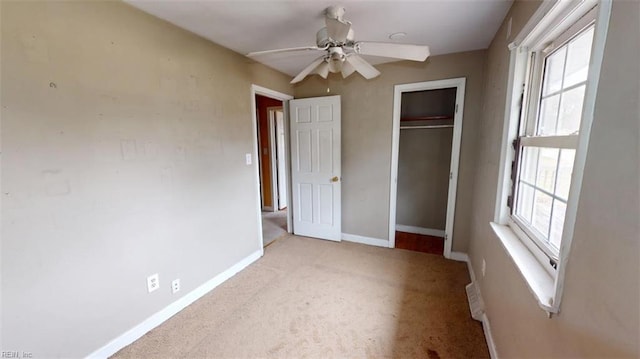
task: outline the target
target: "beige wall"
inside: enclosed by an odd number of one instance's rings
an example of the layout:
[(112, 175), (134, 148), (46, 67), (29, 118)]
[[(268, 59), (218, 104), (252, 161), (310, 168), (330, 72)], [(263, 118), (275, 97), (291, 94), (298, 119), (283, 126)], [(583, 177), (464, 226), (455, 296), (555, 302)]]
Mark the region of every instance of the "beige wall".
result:
[(639, 357), (638, 343), (640, 335), (639, 260), (639, 150), (639, 92), (640, 78), (638, 62), (640, 55), (639, 42), (635, 41), (640, 33), (640, 3), (636, 1), (614, 1), (597, 98), (593, 124), (570, 259), (567, 265), (564, 295), (560, 314), (549, 319), (539, 307), (528, 290), (523, 279), (489, 227), (494, 211), (501, 134), (504, 118), (505, 92), (509, 59), (506, 36), (506, 21), (513, 16), (512, 39), (535, 11), (538, 2), (516, 2), (490, 47), (487, 63), (487, 83), (485, 87), (484, 112), (479, 125), (478, 167), (475, 176), (470, 256), (476, 274), (481, 273), (482, 258), (486, 259), (486, 276), (479, 279), (498, 353), (502, 357), (608, 357)]
[(474, 168), (477, 125), (481, 109), (482, 92), (485, 50), (430, 57), (425, 63), (397, 62), (376, 66), (383, 74), (372, 80), (366, 80), (357, 74), (343, 80), (339, 75), (331, 75), (327, 81), (315, 75), (295, 86), (295, 98), (340, 94), (342, 98), (342, 230), (346, 233), (388, 240), (390, 170), (391, 152), (393, 97), (394, 85), (452, 78), (467, 77), (465, 105), (456, 217), (454, 228), (453, 250), (466, 252), (469, 234), (468, 221), (470, 214), (468, 205), (471, 200)]
[[(81, 357), (98, 348), (262, 247), (258, 241), (256, 165), (245, 166), (245, 153), (253, 153), (254, 136), (250, 105), (250, 83), (292, 94), (287, 77), (119, 2), (2, 2), (1, 118), (2, 122), (2, 350), (21, 350), (33, 352), (35, 357)], [(160, 289), (149, 295), (146, 290), (146, 276), (155, 273), (160, 275)], [(177, 277), (182, 280), (181, 293), (171, 295), (170, 282)]]
[(439, 129), (400, 130), (398, 165), (398, 175), (396, 224), (432, 229), (445, 230), (451, 153), (453, 133), (453, 128), (443, 128)]

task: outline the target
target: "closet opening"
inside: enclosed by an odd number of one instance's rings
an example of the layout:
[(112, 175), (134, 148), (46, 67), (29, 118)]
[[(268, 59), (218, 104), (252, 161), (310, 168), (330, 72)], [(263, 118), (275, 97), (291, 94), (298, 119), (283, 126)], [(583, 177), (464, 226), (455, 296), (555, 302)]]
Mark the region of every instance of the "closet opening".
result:
[(465, 79), (446, 80), (396, 86), (394, 113), (394, 130), (392, 164), (392, 181), (389, 228), (390, 247), (401, 248), (442, 255), (449, 259), (453, 237), (453, 227), (455, 212), (455, 191), (456, 187), (462, 122), (462, 109)]

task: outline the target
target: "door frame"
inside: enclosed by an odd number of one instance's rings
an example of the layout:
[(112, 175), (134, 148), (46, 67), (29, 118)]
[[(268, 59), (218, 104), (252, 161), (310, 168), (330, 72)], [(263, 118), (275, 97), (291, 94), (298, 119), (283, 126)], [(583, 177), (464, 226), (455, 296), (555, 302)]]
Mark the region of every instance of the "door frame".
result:
[[(294, 98), (293, 96), (254, 84), (251, 84), (250, 93), (253, 139), (252, 138), (253, 152), (253, 158), (259, 163), (253, 165), (255, 170), (254, 174), (255, 178), (254, 185), (254, 189), (256, 192), (256, 216), (258, 227), (258, 235), (259, 247), (261, 251), (261, 255), (264, 254), (262, 220), (262, 205), (260, 175), (259, 154), (259, 134), (257, 112), (256, 95), (260, 95), (282, 101), (285, 125), (285, 140), (289, 141), (288, 125), (289, 121), (288, 110), (289, 105), (288, 101)], [(290, 165), (289, 146), (285, 143), (285, 160), (287, 171), (287, 195), (291, 196), (290, 177)], [(292, 234), (292, 225), (291, 210), (287, 210), (287, 232)]]
[[(278, 111), (282, 112), (284, 117), (284, 106), (273, 106), (271, 107), (267, 107), (268, 121), (269, 130), (268, 131), (270, 158), (271, 177), (272, 197), (272, 202), (273, 212), (279, 211), (279, 204), (280, 198), (278, 174), (278, 161), (276, 160), (277, 154), (277, 141), (275, 113)], [(285, 152), (286, 150), (286, 143), (285, 145)], [(286, 170), (285, 175), (286, 177)]]
[[(262, 185), (262, 181), (264, 177), (264, 167), (265, 165), (262, 160), (262, 153), (263, 145), (260, 134), (261, 128), (259, 121), (259, 117), (257, 113), (257, 106), (256, 108), (256, 116), (258, 136), (257, 140), (258, 148), (258, 157), (255, 158), (258, 162), (259, 171), (260, 189), (261, 211), (265, 212), (266, 211), (271, 212), (275, 211), (273, 204), (273, 197), (272, 200), (272, 206), (265, 206), (265, 193)], [(271, 143), (267, 143), (268, 147)], [(268, 137), (268, 142), (271, 140)], [(269, 131), (268, 127), (266, 131)]]
[(463, 118), (464, 108), (464, 98), (466, 82), (466, 78), (462, 77), (441, 80), (395, 85), (394, 92), (391, 168), (390, 175), (389, 232), (389, 248), (395, 248), (396, 215), (397, 203), (397, 186), (399, 151), (401, 106), (402, 94), (408, 92), (443, 89), (448, 88), (456, 88), (456, 107), (454, 117), (454, 124), (450, 168), (450, 177), (448, 193), (445, 231), (444, 258), (451, 258), (456, 197)]

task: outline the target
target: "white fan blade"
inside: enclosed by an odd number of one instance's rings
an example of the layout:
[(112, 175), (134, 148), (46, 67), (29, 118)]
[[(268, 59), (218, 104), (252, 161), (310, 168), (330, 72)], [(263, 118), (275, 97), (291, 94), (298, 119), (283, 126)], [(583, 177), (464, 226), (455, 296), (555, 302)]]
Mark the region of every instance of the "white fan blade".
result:
[(346, 62), (350, 64), (354, 69), (367, 79), (371, 79), (376, 77), (380, 75), (380, 72), (374, 67), (367, 62), (361, 57), (356, 54), (351, 54), (346, 58)]
[(344, 43), (346, 40), (348, 35), (351, 28), (351, 23), (349, 22), (328, 17), (325, 18), (326, 24), (327, 32), (330, 38), (339, 43)]
[(430, 54), (428, 46), (405, 44), (375, 42), (357, 42), (353, 49), (359, 54), (401, 59), (417, 61), (425, 61)]
[(306, 46), (308, 47), (303, 47), (287, 48), (271, 50), (261, 51), (248, 53), (246, 56), (251, 57), (259, 56), (264, 55), (276, 53), (288, 52), (305, 51), (323, 51), (327, 49), (327, 47), (322, 48), (315, 46)]
[(323, 78), (326, 79), (329, 73), (329, 65), (326, 61), (322, 63), (316, 68), (315, 73), (319, 75)]
[(295, 77), (294, 77), (290, 83), (293, 84), (297, 83), (301, 81), (309, 74), (313, 71), (324, 61), (325, 61), (325, 56), (323, 55), (315, 60), (309, 65), (305, 68)]
[(346, 78), (352, 74), (356, 70), (353, 66), (352, 64), (347, 61), (346, 60), (343, 64), (342, 69), (342, 74), (343, 78)]

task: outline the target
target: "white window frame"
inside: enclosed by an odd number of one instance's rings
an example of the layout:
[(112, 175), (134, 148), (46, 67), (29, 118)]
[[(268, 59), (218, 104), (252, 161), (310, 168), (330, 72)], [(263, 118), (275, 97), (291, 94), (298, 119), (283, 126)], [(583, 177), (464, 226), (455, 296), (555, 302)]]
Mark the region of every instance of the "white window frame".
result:
[[(573, 39), (577, 37), (587, 29), (592, 27), (595, 22), (597, 7), (590, 10), (549, 44), (545, 39), (528, 49), (527, 78), (522, 97), (525, 105), (520, 116), (520, 127), (517, 134), (520, 139), (520, 150), (525, 147), (568, 149), (577, 150), (579, 134), (563, 135), (546, 135), (523, 136), (523, 134), (531, 134), (536, 132), (536, 125), (539, 125), (539, 115), (542, 92), (544, 70), (547, 56), (551, 55), (554, 51), (566, 45)], [(509, 225), (523, 232), (530, 240), (525, 243), (536, 256), (550, 275), (555, 276), (555, 270), (553, 264), (559, 262), (559, 252), (546, 243), (545, 238), (540, 238), (534, 229), (514, 212), (518, 204), (518, 183), (512, 184), (511, 203), (512, 208), (509, 220)], [(520, 181), (522, 168), (513, 169), (517, 173), (516, 182)], [(588, 80), (571, 86), (573, 88), (585, 85)], [(570, 91), (563, 87), (558, 93)], [(556, 197), (553, 193), (549, 193), (552, 197)]]
[[(577, 208), (581, 186), (601, 66), (611, 10), (611, 0), (599, 0), (567, 1), (556, 0), (543, 2), (529, 21), (509, 46), (510, 54), (509, 74), (500, 160), (500, 168), (494, 217), (491, 226), (507, 252), (515, 263), (541, 308), (550, 314), (559, 312), (564, 284), (564, 274), (573, 236)], [(516, 155), (511, 143), (519, 134), (518, 126), (522, 104), (521, 97), (527, 99), (526, 85), (530, 69), (529, 61), (533, 50), (539, 50), (544, 43), (547, 48), (554, 38), (563, 44), (562, 37), (572, 26), (585, 26), (576, 24), (596, 6), (594, 37), (579, 134), (566, 141), (576, 141), (576, 151), (569, 195), (567, 203), (564, 226), (558, 257), (551, 256), (543, 251), (525, 231), (514, 220), (507, 205), (507, 199), (511, 193), (511, 163)], [(537, 104), (530, 104), (536, 109), (522, 109), (522, 111), (537, 111)], [(555, 270), (550, 264), (551, 259), (557, 262)]]

